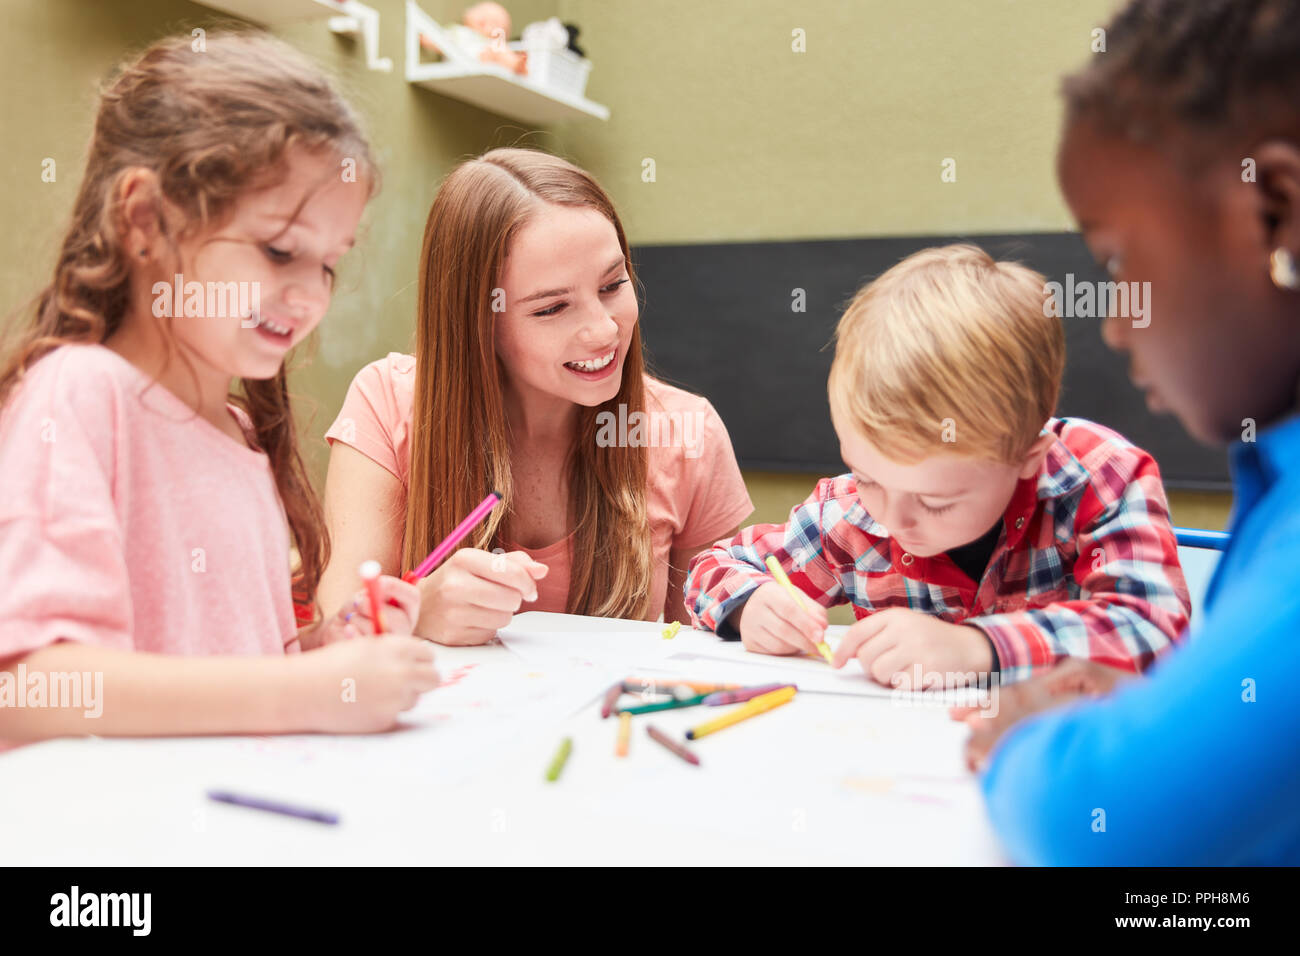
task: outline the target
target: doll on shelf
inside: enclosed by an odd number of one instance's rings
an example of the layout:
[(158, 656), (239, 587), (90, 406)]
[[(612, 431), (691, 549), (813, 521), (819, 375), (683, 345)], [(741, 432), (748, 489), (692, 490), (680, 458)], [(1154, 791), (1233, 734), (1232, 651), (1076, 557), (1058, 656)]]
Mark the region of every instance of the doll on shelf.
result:
[(524, 74), (527, 68), (527, 53), (510, 49), (507, 42), (511, 27), (511, 17), (504, 7), (494, 2), (481, 2), (465, 9), (461, 24), (448, 28), (447, 33), (456, 46), (456, 51), (439, 50), (430, 37), (422, 34), (419, 41), (425, 49), (453, 56), (459, 55), (484, 62), (498, 65), (513, 73)]

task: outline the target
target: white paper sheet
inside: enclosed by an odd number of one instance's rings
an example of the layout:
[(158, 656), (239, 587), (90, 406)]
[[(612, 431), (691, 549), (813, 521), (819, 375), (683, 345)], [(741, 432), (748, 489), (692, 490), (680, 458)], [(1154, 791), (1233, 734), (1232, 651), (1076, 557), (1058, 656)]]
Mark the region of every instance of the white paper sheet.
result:
[(574, 676), (585, 674), (592, 680), (609, 682), (621, 678), (632, 662), (657, 660), (671, 653), (684, 642), (689, 629), (682, 629), (674, 640), (665, 640), (662, 635), (665, 627), (663, 623), (584, 617), (546, 612), (526, 612), (515, 617), (509, 626), (498, 631), (498, 637), (508, 650), (531, 665), (551, 671), (567, 672)]

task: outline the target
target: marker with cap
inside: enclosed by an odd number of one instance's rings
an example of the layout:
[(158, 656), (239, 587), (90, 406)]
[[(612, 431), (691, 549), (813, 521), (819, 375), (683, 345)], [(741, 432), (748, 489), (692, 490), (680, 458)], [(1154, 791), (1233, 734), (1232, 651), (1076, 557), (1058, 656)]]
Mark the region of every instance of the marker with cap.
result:
[(788, 686), (755, 698), (722, 716), (686, 731), (686, 739), (695, 740), (787, 703), (794, 698), (796, 691), (794, 687)]
[(381, 614), (381, 604), (379, 586), (379, 578), (382, 570), (378, 561), (368, 560), (360, 566), (359, 573), (367, 592), (371, 615), (373, 622), (375, 635), (380, 635), (384, 633)]
[(471, 511), (450, 534), (446, 536), (416, 568), (403, 575), (403, 580), (409, 583), (413, 583), (429, 574), (503, 498), (498, 491), (491, 491), (480, 504)]
[(710, 694), (703, 698), (702, 703), (707, 706), (716, 706), (737, 703), (743, 703), (761, 695), (775, 691), (785, 687), (797, 687), (792, 684), (775, 683), (730, 691), (723, 691)]
[[(810, 614), (811, 610), (805, 602), (803, 594), (793, 584), (773, 555), (766, 557), (765, 563), (769, 571), (779, 584), (789, 592), (801, 609)], [(815, 643), (816, 648), (828, 663), (832, 663), (833, 655), (829, 646), (825, 641)]]

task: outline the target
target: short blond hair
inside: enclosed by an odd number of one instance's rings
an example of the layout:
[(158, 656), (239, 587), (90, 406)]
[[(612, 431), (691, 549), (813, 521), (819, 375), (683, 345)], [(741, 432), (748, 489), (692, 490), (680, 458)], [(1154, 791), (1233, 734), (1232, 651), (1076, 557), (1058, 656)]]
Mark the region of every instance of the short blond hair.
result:
[(976, 245), (959, 244), (923, 250), (901, 261), (858, 292), (837, 324), (835, 354), (828, 383), (829, 400), (836, 416), (889, 459), (911, 464), (937, 452), (947, 451), (1010, 464), (1021, 461), (1056, 408), (1064, 366), (1064, 336), (1060, 318), (1045, 314), (1046, 277), (1022, 264), (996, 261)]

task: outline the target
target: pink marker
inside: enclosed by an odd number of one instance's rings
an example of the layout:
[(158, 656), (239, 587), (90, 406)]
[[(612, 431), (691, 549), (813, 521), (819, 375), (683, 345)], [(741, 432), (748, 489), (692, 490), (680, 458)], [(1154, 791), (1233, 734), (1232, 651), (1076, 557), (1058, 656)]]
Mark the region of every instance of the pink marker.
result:
[(408, 583), (412, 583), (429, 574), (484, 517), (503, 499), (497, 491), (492, 491), (460, 523), (415, 569), (404, 574), (402, 579)]

